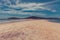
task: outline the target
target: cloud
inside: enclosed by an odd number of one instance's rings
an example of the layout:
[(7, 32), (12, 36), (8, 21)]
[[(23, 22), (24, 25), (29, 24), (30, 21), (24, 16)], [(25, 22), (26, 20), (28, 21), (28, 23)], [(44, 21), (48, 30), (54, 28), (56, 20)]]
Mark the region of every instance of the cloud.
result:
[[(20, 4), (15, 5), (11, 5), (8, 7), (15, 8), (22, 8), (22, 12), (23, 11), (27, 10), (25, 11), (29, 10), (33, 10), (31, 11), (36, 10), (43, 9), (44, 10), (48, 10), (48, 8), (44, 6), (47, 6), (43, 3), (22, 3)], [(50, 9), (50, 8), (49, 7), (49, 9)]]
[[(14, 2), (17, 4), (16, 5), (12, 5), (11, 3), (10, 7), (30, 7), (36, 5), (44, 5), (51, 4), (57, 2), (57, 0), (54, 0), (54, 1), (43, 3), (33, 3), (35, 2), (31, 3), (30, 2), (28, 3), (24, 2), (26, 3), (19, 3), (18, 1)], [(7, 0), (9, 4), (11, 2)]]
[(16, 9), (18, 8), (19, 10), (21, 8), (20, 12), (21, 10), (21, 12), (25, 11), (29, 11), (29, 10), (34, 12), (35, 11), (39, 11), (43, 10), (41, 11), (45, 10), (53, 12), (55, 12), (57, 11), (48, 6), (48, 4), (50, 4), (55, 2), (57, 1), (51, 1), (53, 2), (41, 3), (22, 3), (18, 4), (18, 3), (15, 5), (13, 5), (7, 6), (13, 10), (7, 11), (6, 10), (7, 13), (11, 12), (12, 14), (12, 12), (13, 11), (13, 13), (15, 9), (16, 10), (16, 11), (15, 13), (18, 12)]
[[(16, 8), (21, 8), (22, 10), (19, 11), (28, 11), (28, 10), (31, 10), (31, 11), (36, 11), (36, 10), (47, 10), (53, 12), (53, 11), (51, 7), (48, 7), (48, 4), (51, 4), (57, 1), (47, 2), (47, 3), (20, 3), (21, 4), (11, 5), (9, 7), (10, 7), (15, 10)], [(47, 6), (47, 7), (46, 6)], [(55, 12), (55, 11), (54, 12)]]

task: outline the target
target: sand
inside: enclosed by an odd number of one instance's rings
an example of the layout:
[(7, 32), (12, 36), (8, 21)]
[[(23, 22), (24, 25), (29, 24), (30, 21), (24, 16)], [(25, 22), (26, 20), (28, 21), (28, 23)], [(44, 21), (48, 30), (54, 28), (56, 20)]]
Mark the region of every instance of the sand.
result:
[(49, 22), (46, 20), (27, 20), (29, 21), (25, 21), (19, 22), (21, 21), (15, 22), (13, 22), (0, 24), (0, 40), (60, 40), (60, 23)]

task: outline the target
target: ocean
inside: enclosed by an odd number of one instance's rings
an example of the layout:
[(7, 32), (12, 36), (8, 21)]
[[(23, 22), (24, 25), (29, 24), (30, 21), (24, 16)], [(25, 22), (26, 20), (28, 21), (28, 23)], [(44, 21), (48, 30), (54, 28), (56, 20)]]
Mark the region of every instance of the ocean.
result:
[[(13, 18), (12, 17), (20, 18), (24, 18), (31, 17), (31, 16), (38, 17), (51, 18), (59, 18), (60, 19), (60, 0), (0, 0), (0, 22), (3, 22), (8, 21), (3, 19)], [(60, 20), (57, 20), (59, 23)], [(54, 23), (55, 21), (56, 20), (53, 21)], [(4, 20), (1, 20), (2, 19)], [(10, 20), (9, 19), (9, 21), (10, 21)]]

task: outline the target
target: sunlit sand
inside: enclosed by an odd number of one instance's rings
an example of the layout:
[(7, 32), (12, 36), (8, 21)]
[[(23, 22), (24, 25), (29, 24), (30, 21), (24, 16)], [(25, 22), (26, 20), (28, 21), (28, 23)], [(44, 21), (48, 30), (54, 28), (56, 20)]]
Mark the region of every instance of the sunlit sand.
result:
[(0, 24), (0, 40), (60, 40), (60, 23), (49, 22), (46, 20), (27, 20), (29, 21), (25, 21), (19, 22), (21, 21), (15, 22), (13, 22)]

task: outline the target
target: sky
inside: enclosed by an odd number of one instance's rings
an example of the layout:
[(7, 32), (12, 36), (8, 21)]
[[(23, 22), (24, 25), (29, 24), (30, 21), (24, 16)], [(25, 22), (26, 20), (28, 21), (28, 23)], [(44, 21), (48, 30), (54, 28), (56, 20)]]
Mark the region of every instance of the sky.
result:
[(59, 14), (60, 10), (60, 7), (59, 9), (60, 6), (59, 7), (60, 4), (59, 0), (0, 0), (0, 15), (4, 15), (1, 17), (5, 16), (4, 17), (6, 16), (7, 17), (6, 15), (10, 16), (8, 17), (13, 16), (19, 16), (17, 17), (21, 16), (19, 17), (24, 16), (24, 17), (27, 16), (25, 17), (30, 16), (37, 16), (41, 17), (39, 16), (44, 17), (59, 17), (60, 13)]

